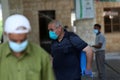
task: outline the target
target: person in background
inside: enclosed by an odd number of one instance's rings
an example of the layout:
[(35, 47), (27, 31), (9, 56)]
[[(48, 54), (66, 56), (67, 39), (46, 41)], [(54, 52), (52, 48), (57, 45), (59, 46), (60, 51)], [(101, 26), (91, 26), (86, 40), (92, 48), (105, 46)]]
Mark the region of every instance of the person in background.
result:
[(53, 59), (53, 68), (55, 73), (56, 79), (57, 80), (81, 80), (80, 73), (80, 68), (79, 55), (82, 50), (86, 52), (87, 60), (87, 67), (85, 73), (87, 75), (89, 75), (92, 71), (92, 62), (93, 54), (92, 50), (88, 45), (88, 44), (75, 34), (73, 32), (69, 32), (63, 28), (62, 24), (58, 21), (56, 20), (51, 21), (48, 25), (49, 35), (49, 37), (52, 39), (51, 52)]
[(94, 27), (94, 33), (96, 34), (95, 45), (93, 45), (91, 46), (95, 48), (95, 54), (96, 62), (98, 73), (99, 79), (102, 80), (106, 80), (105, 71), (105, 50), (106, 44), (106, 40), (104, 36), (101, 32), (101, 25), (99, 24), (95, 24)]
[(15, 14), (10, 16), (6, 19), (4, 27), (4, 31), (8, 39), (8, 41), (0, 45), (0, 80), (55, 80), (53, 70), (50, 61), (50, 57), (47, 53), (46, 51), (45, 51), (37, 45), (33, 43), (28, 40), (28, 35), (31, 30), (31, 28), (29, 20), (24, 16), (20, 14)]

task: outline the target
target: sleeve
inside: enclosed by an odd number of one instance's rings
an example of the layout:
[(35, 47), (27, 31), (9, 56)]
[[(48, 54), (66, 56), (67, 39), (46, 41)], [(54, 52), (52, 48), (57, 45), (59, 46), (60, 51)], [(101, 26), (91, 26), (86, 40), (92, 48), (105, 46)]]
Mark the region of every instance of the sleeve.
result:
[(75, 35), (71, 35), (70, 38), (71, 42), (75, 47), (77, 49), (80, 51), (82, 51), (88, 44), (79, 37), (78, 35), (74, 34)]
[(1, 54), (2, 55), (1, 49), (2, 51), (1, 46), (0, 44), (0, 70), (1, 68), (1, 56), (2, 58)]
[(104, 43), (104, 36), (101, 35), (100, 34), (98, 43)]
[(53, 71), (52, 64), (50, 60), (50, 55), (47, 55), (47, 57), (46, 55), (42, 61), (42, 70), (41, 74), (42, 72), (41, 76), (42, 74), (42, 79), (40, 80), (55, 80), (54, 74)]

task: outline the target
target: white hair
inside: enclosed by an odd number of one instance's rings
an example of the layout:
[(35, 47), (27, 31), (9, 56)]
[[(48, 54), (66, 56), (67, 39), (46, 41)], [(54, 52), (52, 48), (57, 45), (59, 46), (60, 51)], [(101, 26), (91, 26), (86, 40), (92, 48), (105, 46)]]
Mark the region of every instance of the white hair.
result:
[(61, 22), (57, 20), (54, 20), (49, 23), (50, 24), (55, 24), (55, 27), (63, 27), (63, 26)]

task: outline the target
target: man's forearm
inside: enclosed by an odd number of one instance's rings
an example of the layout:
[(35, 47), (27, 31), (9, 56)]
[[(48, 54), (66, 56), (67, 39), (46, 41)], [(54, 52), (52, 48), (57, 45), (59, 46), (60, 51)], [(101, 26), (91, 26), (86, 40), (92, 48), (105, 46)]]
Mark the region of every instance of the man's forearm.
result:
[(87, 46), (84, 50), (86, 53), (87, 63), (87, 67), (86, 65), (87, 70), (88, 70), (92, 69), (92, 65), (93, 57), (93, 52), (91, 47)]
[(90, 69), (92, 69), (92, 65), (93, 57), (93, 52), (92, 51), (88, 51), (87, 53), (86, 51), (87, 62), (87, 66), (85, 67), (89, 70)]

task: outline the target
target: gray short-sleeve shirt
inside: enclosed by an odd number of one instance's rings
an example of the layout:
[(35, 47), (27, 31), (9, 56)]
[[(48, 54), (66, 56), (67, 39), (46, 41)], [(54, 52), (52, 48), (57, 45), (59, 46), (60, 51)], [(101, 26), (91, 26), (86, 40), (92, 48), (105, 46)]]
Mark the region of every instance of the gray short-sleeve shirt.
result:
[(95, 49), (96, 51), (105, 50), (106, 48), (106, 40), (103, 34), (101, 33), (97, 35), (95, 41), (95, 45), (99, 45), (97, 44), (102, 43), (102, 47), (98, 49), (96, 47)]

